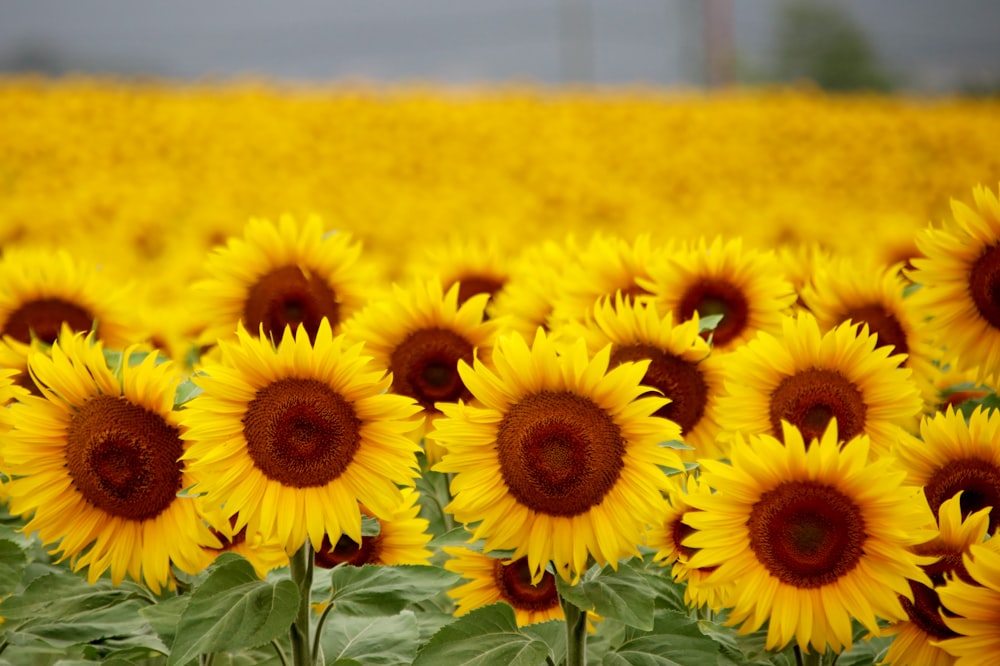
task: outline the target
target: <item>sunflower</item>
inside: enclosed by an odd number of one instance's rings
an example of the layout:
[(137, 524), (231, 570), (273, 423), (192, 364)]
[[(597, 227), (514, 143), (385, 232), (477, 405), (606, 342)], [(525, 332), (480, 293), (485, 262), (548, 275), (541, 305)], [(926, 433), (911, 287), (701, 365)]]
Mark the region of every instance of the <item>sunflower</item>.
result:
[[(375, 364), (391, 373), (392, 379), (391, 391), (414, 399), (422, 408), (426, 417), (425, 428), (416, 430), (414, 437), (421, 438), (439, 414), (436, 403), (468, 400), (471, 396), (458, 372), (458, 361), (472, 362), (474, 356), (488, 359), (496, 333), (504, 322), (498, 319), (484, 320), (484, 309), (489, 296), (485, 293), (472, 296), (463, 303), (459, 303), (459, 284), (452, 285), (445, 293), (438, 279), (413, 281), (408, 287), (394, 286), (394, 298), (375, 300), (344, 326), (344, 334), (349, 340), (365, 342), (365, 352), (371, 355)], [(424, 441), (429, 462), (436, 462), (440, 455), (434, 444)]]
[(994, 535), (1000, 527), (1000, 411), (976, 408), (967, 419), (961, 413), (948, 406), (945, 411), (923, 419), (920, 428), (920, 439), (909, 437), (899, 441), (893, 451), (903, 469), (907, 472), (909, 482), (923, 488), (929, 506), (936, 514), (946, 500), (963, 491), (961, 507), (965, 515), (991, 506), (989, 532)]
[(808, 441), (821, 436), (831, 418), (836, 418), (842, 437), (848, 440), (861, 433), (870, 435), (875, 454), (882, 455), (904, 432), (901, 426), (909, 426), (921, 408), (921, 400), (916, 386), (909, 379), (911, 370), (899, 367), (903, 356), (891, 355), (888, 347), (876, 348), (877, 338), (868, 334), (866, 327), (845, 323), (822, 335), (814, 316), (802, 312), (798, 317), (785, 319), (781, 336), (763, 333), (727, 358), (726, 392), (719, 398), (718, 418), (724, 430), (746, 434), (767, 433), (780, 438), (783, 431), (780, 423), (786, 419), (801, 430)]
[(710, 487), (693, 474), (687, 474), (682, 483), (671, 487), (669, 491), (669, 506), (660, 521), (650, 529), (646, 545), (657, 550), (653, 560), (664, 566), (672, 565), (671, 574), (675, 583), (684, 583), (684, 598), (687, 605), (698, 608), (706, 605), (715, 612), (727, 605), (726, 600), (732, 591), (733, 585), (707, 585), (706, 580), (718, 567), (696, 568), (689, 566), (689, 560), (696, 550), (685, 545), (685, 539), (695, 531), (684, 520), (685, 515), (691, 511), (698, 511), (686, 501), (687, 494), (711, 494)]
[(233, 527), (278, 540), (290, 554), (298, 550), (308, 538), (314, 549), (320, 549), (326, 534), (345, 534), (356, 542), (361, 542), (361, 502), (379, 519), (390, 519), (403, 499), (397, 485), (411, 484), (416, 468), (415, 445), (407, 434), (420, 423), (413, 418), (419, 409), (409, 398), (386, 392), (392, 380), (361, 354), (361, 345), (346, 346), (342, 336), (333, 337), (330, 320), (322, 320), (314, 334), (315, 344), (302, 324), (294, 335), (288, 328), (276, 346), (265, 337), (254, 337), (239, 325), (236, 339), (219, 343), (223, 363), (209, 366), (193, 380), (204, 391), (186, 404), (182, 420), (189, 429), (184, 437), (191, 443), (184, 457), (206, 501), (222, 507), (226, 517), (237, 516)]
[[(315, 564), (323, 568), (331, 568), (342, 563), (358, 566), (366, 564), (394, 565), (401, 564), (428, 564), (433, 553), (425, 547), (433, 536), (428, 532), (429, 522), (419, 517), (420, 507), (417, 503), (420, 494), (413, 488), (405, 487), (401, 489), (403, 500), (390, 518), (380, 522), (380, 530), (377, 536), (363, 536), (360, 543), (342, 534), (334, 545), (328, 535), (324, 540), (322, 547), (315, 552)], [(362, 513), (371, 516), (368, 510), (361, 506)]]
[(599, 299), (620, 292), (628, 299), (645, 299), (650, 295), (643, 283), (650, 278), (653, 267), (664, 263), (671, 249), (655, 247), (648, 235), (640, 235), (631, 242), (615, 235), (595, 234), (586, 247), (575, 251), (576, 260), (565, 265), (551, 295), (553, 307), (549, 322), (550, 327), (556, 327), (567, 321), (584, 318)]
[[(65, 250), (46, 251), (31, 249), (6, 248), (0, 264), (0, 282), (4, 287), (0, 294), (0, 353), (5, 367), (26, 368), (28, 354), (33, 343), (51, 345), (58, 337), (64, 326), (75, 332), (95, 332), (96, 338), (109, 348), (120, 349), (144, 338), (137, 325), (137, 320), (130, 312), (133, 300), (129, 295), (131, 287), (116, 282), (96, 268), (76, 259)], [(23, 376), (17, 380), (23, 386), (30, 387), (30, 378)]]
[(710, 356), (710, 347), (700, 334), (698, 313), (688, 321), (676, 324), (672, 313), (661, 316), (654, 304), (645, 305), (624, 298), (619, 291), (613, 299), (606, 297), (599, 300), (587, 321), (571, 321), (558, 329), (559, 335), (570, 341), (583, 338), (592, 354), (611, 343), (610, 365), (644, 359), (651, 361), (642, 382), (660, 392), (671, 401), (655, 413), (671, 420), (680, 427), (684, 443), (693, 448), (679, 452), (682, 458), (691, 462), (700, 457), (720, 457), (722, 452), (717, 445), (716, 436), (721, 429), (714, 417), (715, 404), (723, 389), (723, 367), (720, 358)]
[(634, 555), (647, 526), (662, 518), (664, 501), (660, 493), (670, 485), (662, 467), (684, 468), (678, 454), (660, 444), (680, 437), (678, 425), (652, 414), (666, 402), (662, 397), (643, 396), (649, 390), (640, 384), (649, 362), (625, 363), (609, 370), (610, 345), (590, 359), (583, 339), (562, 355), (541, 328), (530, 347), (518, 333), (502, 336), (494, 350), (495, 372), (477, 359), (472, 367), (463, 362), (458, 367), (463, 380), (478, 403), (438, 404), (444, 415), (428, 435), (447, 449), (435, 471), (455, 474), (451, 484), (453, 499), (446, 508), (460, 523), (473, 524), (474, 539), (485, 538), (485, 550), (514, 549), (513, 560), (526, 556), (533, 582), (538, 582), (550, 560), (563, 580), (573, 580), (588, 568), (588, 555), (601, 564), (616, 565), (619, 558)]
[(934, 364), (936, 352), (930, 345), (921, 314), (913, 308), (913, 299), (903, 298), (908, 281), (900, 273), (901, 265), (883, 265), (857, 259), (841, 257), (827, 262), (816, 269), (811, 281), (802, 289), (801, 296), (805, 305), (816, 317), (821, 329), (825, 331), (847, 321), (866, 324), (871, 334), (877, 336), (876, 347), (890, 347), (894, 354), (906, 354), (900, 365), (912, 369), (912, 380), (917, 383), (928, 411), (935, 404), (937, 393), (935, 382), (938, 372)]
[(947, 666), (953, 663), (953, 658), (939, 646), (941, 641), (958, 635), (946, 625), (942, 615), (938, 591), (948, 577), (955, 575), (969, 583), (973, 583), (963, 563), (963, 557), (973, 545), (983, 543), (989, 522), (989, 508), (983, 509), (970, 515), (963, 521), (960, 494), (942, 503), (939, 513), (937, 534), (931, 541), (912, 547), (916, 554), (933, 557), (933, 562), (922, 567), (935, 586), (933, 588), (911, 580), (913, 599), (901, 599), (908, 618), (884, 630), (882, 635), (896, 635), (883, 662), (887, 664), (903, 664), (917, 666)]
[(289, 559), (282, 544), (273, 539), (266, 539), (259, 533), (248, 534), (246, 526), (236, 530), (234, 518), (224, 519), (222, 509), (218, 505), (206, 506), (199, 496), (202, 515), (212, 516), (213, 534), (219, 542), (218, 546), (207, 547), (207, 551), (213, 559), (225, 552), (230, 552), (240, 555), (251, 564), (260, 578), (265, 578), (268, 572), (274, 569), (289, 565)]
[(501, 290), (509, 280), (509, 258), (495, 240), (470, 240), (464, 237), (454, 236), (449, 241), (427, 245), (422, 260), (413, 263), (408, 272), (425, 281), (435, 279), (441, 280), (445, 292), (454, 285), (459, 285), (458, 298), (459, 306), (476, 294), (486, 294), (491, 297)]
[(487, 306), (487, 313), (491, 318), (504, 317), (508, 322), (507, 326), (527, 337), (532, 336), (537, 328), (547, 326), (553, 311), (553, 295), (566, 266), (572, 265), (571, 258), (576, 252), (574, 239), (570, 236), (562, 243), (548, 241), (527, 248), (518, 256), (510, 272), (510, 278), (499, 291), (494, 294)]
[(89, 566), (88, 577), (92, 583), (109, 569), (115, 585), (127, 574), (137, 581), (144, 580), (156, 593), (169, 582), (171, 563), (189, 574), (198, 574), (211, 560), (203, 548), (218, 545), (192, 498), (178, 497), (178, 491), (194, 483), (184, 463), (179, 460), (185, 449), (184, 430), (173, 408), (177, 380), (172, 363), (151, 354), (142, 359), (128, 348), (115, 369), (107, 367), (102, 344), (91, 335), (78, 334), (55, 341), (50, 355), (36, 351), (29, 356), (29, 371), (44, 397), (26, 396), (10, 407), (11, 432), (6, 435), (3, 447), (4, 471), (14, 479), (8, 483), (11, 513), (32, 516), (23, 531), (37, 532), (44, 544), (56, 543), (61, 562), (69, 557), (76, 570)]
[(444, 568), (462, 575), (468, 582), (448, 591), (448, 595), (456, 601), (455, 616), (462, 616), (478, 608), (502, 601), (513, 607), (518, 626), (565, 619), (556, 585), (556, 579), (552, 573), (544, 572), (540, 580), (535, 583), (526, 557), (510, 560), (490, 556), (465, 548), (444, 546), (443, 550), (452, 557), (444, 563)]
[(216, 250), (209, 256), (206, 266), (207, 278), (193, 286), (201, 301), (200, 310), (205, 323), (199, 342), (210, 346), (220, 339), (232, 339), (239, 321), (255, 334), (262, 329), (265, 336), (277, 339), (288, 325), (294, 331), (301, 323), (310, 337), (314, 337), (323, 319), (328, 319), (334, 329), (362, 307), (378, 284), (373, 271), (361, 260), (362, 248), (347, 232), (325, 233), (319, 217), (310, 217), (303, 223), (286, 214), (276, 223), (266, 219), (251, 219), (245, 227), (243, 238), (231, 238), (227, 245)]
[(915, 239), (923, 257), (912, 259), (914, 270), (908, 272), (908, 277), (921, 286), (914, 295), (915, 303), (929, 320), (930, 331), (961, 369), (979, 367), (979, 378), (988, 383), (1000, 377), (1000, 251), (1000, 202), (995, 194), (980, 185), (973, 190), (975, 209), (956, 201), (952, 202), (953, 224), (941, 229), (926, 229)]
[(702, 460), (703, 479), (716, 493), (688, 495), (687, 502), (699, 511), (689, 511), (683, 520), (695, 530), (683, 543), (698, 550), (689, 559), (689, 567), (718, 567), (705, 583), (738, 585), (728, 600), (732, 607), (728, 624), (741, 624), (740, 633), (755, 631), (769, 618), (766, 647), (780, 650), (794, 638), (802, 648), (839, 651), (852, 645), (851, 617), (855, 618), (872, 633), (878, 632), (877, 616), (890, 621), (906, 618), (899, 596), (912, 599), (909, 580), (931, 583), (918, 565), (924, 561), (907, 547), (928, 540), (926, 527), (933, 519), (913, 488), (902, 485), (905, 474), (894, 470), (892, 458), (869, 461), (870, 438), (862, 434), (845, 443), (838, 438), (835, 421), (807, 447), (801, 431), (784, 421), (783, 441), (769, 435), (735, 439), (731, 453), (732, 464)]
[(639, 284), (649, 292), (662, 311), (672, 312), (681, 321), (689, 319), (697, 312), (702, 316), (721, 314), (723, 319), (712, 332), (713, 350), (727, 352), (738, 348), (760, 331), (776, 331), (796, 299), (794, 288), (783, 276), (782, 267), (772, 253), (744, 249), (740, 238), (724, 242), (718, 237), (709, 246), (703, 238), (696, 244), (671, 252), (669, 262), (651, 266), (649, 279), (639, 279)]
[[(955, 657), (955, 666), (991, 666), (996, 663), (996, 655), (1000, 653), (1000, 552), (987, 545), (972, 545), (962, 560), (970, 580), (959, 577), (951, 579), (937, 591), (941, 602), (947, 612), (942, 615), (944, 622), (958, 636), (945, 639), (937, 644), (940, 648)], [(991, 545), (996, 539), (992, 539), (986, 543)]]

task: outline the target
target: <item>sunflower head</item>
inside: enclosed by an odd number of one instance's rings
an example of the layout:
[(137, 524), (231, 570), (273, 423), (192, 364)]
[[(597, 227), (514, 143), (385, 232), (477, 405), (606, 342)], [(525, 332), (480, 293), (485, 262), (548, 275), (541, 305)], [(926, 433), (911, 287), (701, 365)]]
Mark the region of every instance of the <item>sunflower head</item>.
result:
[(894, 620), (906, 617), (899, 597), (913, 598), (908, 581), (931, 582), (918, 565), (924, 561), (908, 548), (929, 538), (926, 526), (932, 519), (924, 503), (917, 501), (919, 490), (902, 484), (906, 474), (894, 470), (892, 459), (869, 460), (870, 441), (864, 434), (846, 442), (838, 438), (835, 421), (807, 447), (801, 431), (785, 422), (782, 441), (767, 434), (734, 441), (730, 464), (708, 460), (702, 461), (704, 481), (717, 492), (706, 495), (689, 495), (687, 503), (700, 510), (686, 513), (685, 522), (697, 530), (683, 542), (697, 551), (689, 559), (689, 567), (718, 567), (707, 579), (706, 584), (738, 584), (728, 601), (733, 606), (729, 622), (742, 624), (741, 631), (753, 631), (769, 619), (767, 648), (780, 648), (793, 639), (822, 653), (829, 644), (836, 652), (852, 644), (851, 617), (873, 632), (878, 632), (877, 618)]
[(936, 645), (954, 658), (956, 663), (983, 664), (990, 663), (994, 655), (1000, 653), (1000, 579), (1000, 554), (995, 545), (996, 539), (991, 539), (982, 544), (972, 544), (962, 560), (969, 577), (954, 576), (936, 590), (943, 608), (940, 617), (946, 626), (955, 635), (937, 641)]
[(12, 513), (32, 516), (24, 531), (37, 532), (44, 544), (58, 543), (57, 550), (78, 569), (87, 567), (91, 582), (110, 569), (112, 581), (118, 584), (127, 574), (136, 580), (144, 580), (155, 592), (171, 581), (170, 564), (195, 575), (211, 560), (204, 547), (218, 544), (198, 506), (191, 498), (179, 497), (179, 491), (194, 484), (181, 458), (185, 449), (183, 430), (173, 406), (178, 378), (171, 363), (151, 354), (142, 355), (133, 348), (106, 357), (102, 344), (91, 335), (74, 334), (58, 339), (47, 353), (35, 350), (28, 358), (28, 369), (42, 397), (26, 396), (10, 408), (10, 430), (2, 450), (5, 470), (13, 479), (8, 485)]
[[(254, 337), (239, 326), (236, 340), (220, 342), (222, 363), (205, 367), (195, 381), (204, 391), (188, 403), (183, 413), (190, 445), (184, 456), (207, 501), (223, 507), (226, 516), (236, 516), (235, 530), (245, 526), (269, 539), (276, 538), (291, 554), (308, 538), (317, 550), (327, 534), (343, 534), (361, 543), (361, 502), (377, 519), (390, 519), (403, 498), (398, 486), (410, 485), (416, 469), (415, 446), (408, 433), (420, 424), (415, 418), (418, 408), (411, 399), (388, 392), (391, 379), (361, 353), (362, 344), (347, 345), (342, 335), (334, 337), (329, 320), (322, 320), (312, 340), (302, 324), (294, 335), (288, 328), (276, 346), (264, 336)], [(302, 511), (285, 512), (287, 506), (302, 506)]]
[(980, 185), (973, 190), (974, 208), (957, 201), (952, 202), (953, 222), (939, 229), (926, 229), (917, 238), (917, 245), (923, 256), (912, 261), (914, 268), (907, 276), (921, 287), (913, 295), (920, 312), (929, 320), (930, 331), (940, 345), (946, 348), (949, 359), (963, 369), (978, 368), (980, 379), (988, 383), (997, 378), (1000, 366), (1000, 202), (996, 194)]
[(680, 438), (677, 424), (652, 414), (665, 403), (664, 398), (644, 395), (648, 389), (640, 384), (648, 362), (626, 363), (609, 370), (610, 346), (590, 358), (582, 340), (567, 353), (559, 354), (553, 342), (540, 328), (531, 346), (517, 333), (501, 337), (492, 355), (495, 370), (476, 360), (473, 365), (459, 364), (461, 376), (475, 399), (471, 404), (438, 404), (444, 415), (428, 435), (447, 450), (434, 470), (455, 473), (451, 488), (454, 500), (445, 508), (464, 524), (478, 523), (474, 537), (486, 539), (486, 550), (515, 549), (514, 558), (526, 557), (534, 579), (539, 579), (550, 560), (567, 581), (585, 572), (589, 559), (614, 566), (620, 557), (634, 555), (646, 527), (662, 515), (663, 502), (659, 494), (669, 483), (663, 468), (684, 469), (677, 454), (661, 444)]
[(278, 339), (287, 326), (295, 330), (301, 325), (312, 338), (325, 318), (336, 329), (365, 303), (377, 282), (374, 270), (362, 260), (362, 246), (347, 232), (329, 233), (324, 231), (320, 219), (314, 216), (301, 221), (285, 214), (277, 223), (266, 219), (251, 219), (247, 224), (242, 238), (231, 238), (225, 246), (218, 248), (210, 255), (205, 269), (208, 276), (193, 287), (201, 302), (201, 311), (205, 325), (198, 342), (208, 346), (220, 339), (232, 339), (239, 321), (249, 331)]

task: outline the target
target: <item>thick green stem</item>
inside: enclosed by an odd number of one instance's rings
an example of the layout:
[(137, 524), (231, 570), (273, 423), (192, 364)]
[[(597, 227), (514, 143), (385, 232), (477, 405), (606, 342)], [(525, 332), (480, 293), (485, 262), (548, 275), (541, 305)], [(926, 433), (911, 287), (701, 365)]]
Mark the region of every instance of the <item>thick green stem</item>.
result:
[(311, 592), (313, 573), (313, 561), (314, 555), (310, 544), (307, 539), (302, 547), (290, 558), (290, 566), (291, 578), (298, 588), (300, 595), (300, 601), (297, 616), (291, 627), (292, 662), (294, 666), (313, 666), (312, 646), (310, 636)]
[(567, 631), (567, 666), (585, 666), (586, 662), (587, 618), (587, 613), (564, 599), (559, 598), (564, 611)]
[(821, 666), (824, 662), (824, 653), (808, 650), (803, 651), (797, 644), (795, 647), (796, 659), (797, 663), (803, 666)]

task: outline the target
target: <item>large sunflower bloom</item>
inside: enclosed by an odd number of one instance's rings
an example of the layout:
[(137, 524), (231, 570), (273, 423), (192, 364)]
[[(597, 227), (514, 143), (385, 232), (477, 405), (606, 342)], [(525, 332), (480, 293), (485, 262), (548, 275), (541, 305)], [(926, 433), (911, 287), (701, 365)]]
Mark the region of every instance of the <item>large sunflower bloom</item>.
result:
[(199, 339), (203, 345), (213, 345), (219, 339), (232, 339), (239, 321), (255, 335), (262, 329), (265, 336), (277, 339), (288, 325), (294, 331), (301, 323), (311, 338), (315, 335), (322, 319), (328, 319), (334, 329), (361, 308), (371, 294), (375, 284), (374, 274), (361, 259), (362, 247), (348, 232), (325, 233), (319, 217), (310, 217), (302, 223), (287, 215), (281, 217), (277, 224), (267, 219), (251, 219), (247, 224), (242, 238), (232, 238), (209, 256), (206, 267), (207, 277), (193, 287), (201, 299), (201, 311), (206, 324)]
[(976, 408), (967, 420), (962, 413), (949, 406), (945, 411), (923, 419), (920, 428), (920, 439), (909, 437), (900, 440), (892, 452), (908, 475), (909, 483), (922, 487), (931, 510), (937, 513), (942, 504), (960, 491), (964, 491), (961, 506), (964, 515), (991, 506), (989, 531), (993, 535), (1000, 527), (1000, 411)]
[(522, 626), (565, 618), (553, 573), (545, 572), (537, 582), (533, 582), (531, 572), (526, 558), (510, 560), (489, 556), (466, 548), (444, 547), (445, 552), (452, 557), (444, 563), (444, 568), (462, 575), (468, 582), (448, 591), (448, 595), (456, 601), (455, 616), (462, 616), (478, 608), (502, 601), (513, 607), (518, 626)]
[(538, 327), (547, 327), (554, 307), (553, 297), (566, 266), (570, 265), (576, 251), (574, 239), (569, 235), (563, 242), (547, 241), (529, 247), (518, 256), (510, 272), (510, 278), (499, 291), (494, 294), (487, 306), (487, 314), (491, 317), (505, 317), (509, 329), (516, 330), (526, 337), (531, 337)]
[(945, 625), (959, 635), (940, 641), (939, 647), (955, 657), (955, 666), (992, 666), (1000, 653), (1000, 553), (988, 545), (972, 545), (963, 560), (969, 579), (953, 578), (937, 591), (946, 612), (942, 615)]
[(486, 294), (491, 297), (503, 288), (509, 279), (509, 258), (495, 240), (470, 240), (464, 237), (455, 236), (446, 242), (427, 245), (422, 260), (413, 263), (408, 272), (425, 281), (438, 278), (446, 291), (454, 285), (459, 285), (458, 300), (459, 306), (476, 294)]
[(404, 498), (397, 486), (411, 484), (416, 469), (415, 444), (407, 434), (420, 423), (413, 418), (419, 408), (408, 398), (387, 392), (391, 379), (361, 354), (361, 345), (346, 346), (342, 336), (333, 337), (329, 319), (320, 322), (313, 345), (304, 325), (293, 335), (288, 328), (277, 346), (238, 327), (237, 339), (219, 342), (222, 364), (207, 366), (194, 380), (204, 391), (188, 403), (182, 421), (189, 429), (185, 436), (191, 443), (184, 457), (207, 503), (222, 506), (227, 517), (237, 516), (233, 527), (277, 539), (291, 555), (308, 539), (315, 550), (321, 548), (325, 535), (344, 535), (361, 543), (360, 500), (377, 519), (390, 519)]
[(721, 457), (716, 437), (721, 429), (714, 417), (717, 398), (723, 391), (723, 360), (710, 356), (710, 346), (700, 335), (698, 314), (688, 321), (676, 323), (672, 313), (660, 314), (654, 304), (637, 303), (618, 294), (613, 298), (603, 298), (595, 306), (587, 322), (571, 321), (557, 331), (561, 337), (571, 341), (582, 337), (593, 354), (611, 343), (610, 365), (639, 360), (651, 361), (642, 382), (659, 391), (671, 401), (655, 413), (671, 420), (680, 426), (683, 442), (692, 449), (678, 451), (683, 459), (691, 461), (703, 457)]
[[(380, 527), (379, 533), (374, 536), (363, 536), (360, 543), (342, 534), (334, 544), (327, 536), (322, 547), (315, 552), (315, 564), (326, 569), (345, 563), (355, 566), (362, 566), (366, 564), (394, 565), (407, 564), (413, 565), (428, 564), (433, 553), (425, 547), (433, 536), (428, 532), (429, 522), (419, 517), (420, 507), (417, 503), (420, 494), (413, 488), (405, 487), (401, 489), (403, 500), (389, 519), (379, 521)], [(361, 512), (371, 515), (363, 506)]]
[(801, 313), (798, 317), (785, 319), (781, 336), (763, 333), (727, 358), (726, 392), (719, 399), (718, 419), (725, 430), (747, 434), (766, 433), (780, 438), (783, 431), (780, 423), (786, 419), (802, 431), (807, 440), (819, 437), (831, 419), (835, 418), (843, 438), (850, 439), (862, 433), (870, 436), (875, 453), (883, 455), (903, 432), (901, 426), (915, 425), (914, 417), (921, 409), (921, 400), (916, 386), (909, 379), (911, 370), (898, 367), (904, 357), (891, 354), (887, 347), (876, 348), (876, 337), (868, 335), (866, 328), (846, 322), (822, 335), (816, 320), (810, 313)]
[(184, 463), (179, 461), (184, 451), (183, 430), (173, 409), (177, 379), (171, 362), (158, 363), (153, 353), (133, 365), (133, 351), (127, 349), (118, 368), (108, 368), (101, 343), (80, 334), (55, 341), (50, 355), (35, 351), (29, 357), (29, 369), (43, 397), (27, 396), (10, 408), (11, 430), (3, 447), (4, 471), (14, 479), (7, 484), (13, 514), (34, 514), (23, 530), (37, 533), (45, 545), (57, 542), (62, 561), (70, 557), (75, 569), (87, 568), (91, 583), (108, 569), (116, 585), (127, 575), (158, 592), (169, 580), (171, 562), (186, 573), (198, 574), (211, 560), (202, 547), (219, 545), (191, 498), (178, 497), (178, 491), (194, 483)]
[(648, 362), (626, 363), (609, 370), (610, 345), (590, 359), (582, 339), (562, 356), (541, 329), (530, 347), (518, 333), (501, 337), (493, 353), (494, 372), (477, 359), (473, 367), (461, 362), (459, 372), (477, 403), (438, 404), (446, 417), (438, 419), (429, 437), (444, 445), (447, 451), (434, 470), (455, 474), (451, 486), (453, 501), (445, 508), (464, 524), (475, 523), (474, 538), (485, 538), (485, 550), (514, 549), (513, 560), (526, 556), (535, 583), (551, 560), (560, 576), (569, 581), (586, 571), (589, 558), (616, 566), (618, 559), (636, 554), (646, 528), (662, 517), (664, 501), (660, 493), (670, 485), (662, 466), (684, 469), (678, 454), (660, 444), (680, 437), (678, 425), (652, 414), (666, 402), (662, 397), (642, 397), (649, 389), (640, 384)]
[(710, 315), (722, 315), (722, 320), (712, 332), (713, 348), (718, 352), (727, 352), (738, 348), (760, 331), (776, 331), (796, 299), (793, 285), (783, 277), (782, 267), (773, 254), (744, 249), (740, 238), (724, 242), (718, 237), (709, 246), (703, 238), (695, 245), (671, 253), (669, 262), (657, 264), (650, 268), (651, 279), (639, 279), (639, 284), (649, 292), (662, 311), (673, 312), (680, 321), (690, 319), (696, 311), (703, 317)]
[(934, 588), (912, 581), (913, 600), (901, 599), (909, 619), (895, 624), (883, 631), (883, 635), (896, 635), (885, 657), (884, 663), (912, 666), (948, 666), (955, 661), (938, 643), (942, 640), (958, 635), (947, 626), (942, 616), (938, 591), (948, 577), (955, 575), (969, 583), (973, 583), (963, 563), (963, 557), (973, 545), (983, 543), (989, 522), (989, 508), (975, 512), (963, 521), (960, 496), (955, 496), (942, 504), (939, 513), (937, 535), (930, 541), (913, 547), (914, 553), (935, 558), (933, 562), (924, 566), (924, 570), (934, 584)]
[[(428, 430), (439, 413), (436, 403), (470, 399), (471, 395), (458, 372), (458, 361), (471, 362), (474, 356), (488, 359), (497, 330), (503, 322), (498, 320), (484, 321), (484, 311), (489, 295), (484, 293), (474, 295), (459, 304), (460, 285), (454, 284), (445, 292), (437, 278), (425, 281), (414, 281), (406, 288), (395, 284), (393, 298), (375, 300), (344, 326), (344, 335), (352, 341), (364, 341), (366, 353), (371, 355), (375, 364), (391, 373), (393, 392), (413, 398), (423, 408)], [(435, 463), (439, 456), (434, 444), (426, 445), (428, 459)], [(426, 430), (416, 430), (415, 437), (421, 438)]]
[(876, 617), (894, 621), (906, 617), (899, 597), (912, 598), (909, 581), (930, 582), (918, 565), (924, 561), (907, 548), (928, 539), (926, 527), (933, 519), (914, 488), (902, 485), (905, 474), (894, 470), (892, 458), (869, 461), (869, 437), (861, 435), (843, 444), (833, 424), (807, 447), (799, 430), (784, 422), (783, 442), (769, 435), (754, 436), (748, 443), (737, 437), (731, 452), (732, 464), (703, 460), (703, 478), (717, 493), (688, 495), (687, 502), (701, 511), (689, 511), (684, 518), (696, 531), (684, 541), (686, 546), (698, 549), (689, 559), (689, 567), (719, 567), (708, 579), (708, 584), (738, 584), (728, 602), (733, 605), (728, 624), (741, 624), (740, 633), (755, 631), (768, 619), (767, 649), (781, 649), (794, 638), (801, 647), (824, 652), (828, 644), (835, 652), (852, 646), (851, 617), (875, 634), (879, 629)]
[(841, 258), (827, 262), (816, 270), (810, 282), (801, 291), (802, 302), (816, 317), (822, 331), (829, 330), (846, 321), (867, 325), (869, 332), (877, 337), (876, 347), (891, 347), (893, 354), (906, 354), (900, 366), (912, 369), (911, 379), (917, 383), (928, 410), (935, 404), (937, 396), (935, 382), (938, 372), (933, 362), (936, 354), (928, 341), (922, 315), (913, 308), (913, 299), (904, 299), (904, 292), (909, 282), (900, 274), (901, 265), (880, 265), (854, 258)]
[(917, 245), (924, 256), (913, 260), (914, 269), (908, 273), (909, 278), (921, 285), (914, 295), (915, 302), (929, 319), (930, 330), (962, 370), (978, 366), (981, 379), (988, 383), (1000, 376), (1000, 244), (1000, 203), (996, 195), (982, 186), (974, 188), (975, 209), (956, 201), (952, 202), (954, 224), (942, 229), (926, 229), (917, 238)]

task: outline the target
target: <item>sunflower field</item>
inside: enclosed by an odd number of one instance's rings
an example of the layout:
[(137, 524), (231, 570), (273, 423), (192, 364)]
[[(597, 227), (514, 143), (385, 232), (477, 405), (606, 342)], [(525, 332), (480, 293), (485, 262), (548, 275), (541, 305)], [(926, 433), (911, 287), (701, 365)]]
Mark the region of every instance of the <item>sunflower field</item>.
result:
[(254, 81), (184, 84), (153, 80), (0, 78), (0, 498), (0, 664), (331, 665), (747, 666), (993, 665), (1000, 648), (1000, 316), (1000, 99), (826, 94), (807, 87), (702, 91), (625, 88), (307, 86)]

